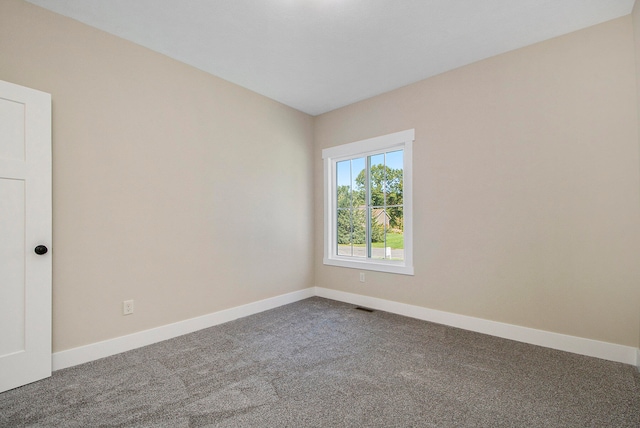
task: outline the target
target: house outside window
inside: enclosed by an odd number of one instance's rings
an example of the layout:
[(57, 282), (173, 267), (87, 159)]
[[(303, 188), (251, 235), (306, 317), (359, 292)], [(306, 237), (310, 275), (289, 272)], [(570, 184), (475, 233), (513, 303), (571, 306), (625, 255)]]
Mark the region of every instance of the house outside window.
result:
[(414, 129), (329, 148), (323, 151), (325, 178), (325, 246), (324, 263), (329, 265), (413, 275), (412, 232), (412, 145), (414, 138)]

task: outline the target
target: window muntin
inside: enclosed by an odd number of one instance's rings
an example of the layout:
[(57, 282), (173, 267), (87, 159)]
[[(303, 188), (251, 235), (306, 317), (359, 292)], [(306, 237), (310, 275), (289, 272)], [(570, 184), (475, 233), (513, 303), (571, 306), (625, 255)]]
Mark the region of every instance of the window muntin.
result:
[(413, 274), (412, 260), (411, 181), (411, 162), (413, 130), (397, 133), (323, 150), (323, 157), (325, 161), (325, 264), (398, 273)]

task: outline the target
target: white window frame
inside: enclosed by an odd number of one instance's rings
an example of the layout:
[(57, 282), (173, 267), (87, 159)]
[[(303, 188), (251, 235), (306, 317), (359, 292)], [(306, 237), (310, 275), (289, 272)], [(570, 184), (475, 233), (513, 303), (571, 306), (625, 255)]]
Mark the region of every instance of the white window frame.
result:
[[(324, 252), (323, 263), (327, 265), (400, 274), (413, 275), (413, 235), (412, 172), (412, 145), (415, 138), (415, 129), (411, 129), (325, 149), (321, 152), (324, 162)], [(356, 258), (348, 256), (340, 256), (336, 254), (337, 227), (336, 192), (336, 162), (353, 158), (364, 157), (382, 152), (389, 152), (395, 150), (403, 150), (403, 212), (404, 234), (404, 260), (400, 261), (396, 260), (362, 258)]]

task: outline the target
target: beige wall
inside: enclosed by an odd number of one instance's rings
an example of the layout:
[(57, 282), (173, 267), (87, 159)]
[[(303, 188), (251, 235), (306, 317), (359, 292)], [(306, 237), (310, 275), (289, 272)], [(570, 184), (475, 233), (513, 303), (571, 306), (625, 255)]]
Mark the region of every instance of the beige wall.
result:
[(315, 231), (316, 255), (315, 285), (377, 297), (475, 317), (631, 346), (639, 346), (640, 302), (640, 198), (639, 155), (632, 20), (629, 16), (482, 61), (320, 116), (315, 119), (315, 212), (322, 212), (322, 149), (328, 147), (415, 127), (414, 162), (414, 239), (415, 277), (369, 272), (366, 284), (359, 283), (357, 270), (322, 265), (322, 218), (317, 215)]
[[(54, 352), (158, 326), (315, 285), (409, 303), (450, 312), (632, 346), (640, 344), (640, 263), (640, 168), (635, 79), (632, 18), (627, 17), (483, 61), (320, 116), (315, 119), (151, 51), (18, 0), (0, 1), (0, 79), (50, 92), (53, 96), (54, 236)], [(358, 270), (322, 266), (322, 200), (322, 148), (415, 127), (414, 159), (415, 277), (369, 272), (365, 285), (358, 282)], [(136, 314), (123, 318), (120, 305), (124, 299), (136, 299)], [(633, 15), (637, 31), (640, 14), (637, 4)]]
[[(637, 97), (638, 119), (638, 125), (640, 130), (640, 0), (635, 0), (634, 7), (632, 13), (632, 19), (634, 30), (634, 48), (636, 67), (636, 91)], [(640, 314), (640, 298), (638, 304), (638, 311)], [(640, 361), (637, 362), (640, 368)], [(640, 140), (639, 143), (640, 146)]]
[[(0, 79), (52, 93), (53, 105), (53, 294), (54, 352), (135, 332), (312, 286), (312, 246), (313, 214), (311, 159), (312, 118), (266, 98), (131, 43), (19, 0), (0, 1)], [(122, 317), (122, 300), (135, 299), (135, 315)]]

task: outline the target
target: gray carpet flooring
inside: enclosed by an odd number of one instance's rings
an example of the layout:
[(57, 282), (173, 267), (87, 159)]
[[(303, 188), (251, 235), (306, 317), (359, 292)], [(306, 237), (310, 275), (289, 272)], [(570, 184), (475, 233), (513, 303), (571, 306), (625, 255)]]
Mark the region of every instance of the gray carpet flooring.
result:
[(0, 394), (0, 427), (449, 427), (640, 427), (640, 376), (635, 367), (515, 342), (377, 311), (369, 313), (346, 304), (316, 297), (139, 349), (55, 372), (51, 378)]

